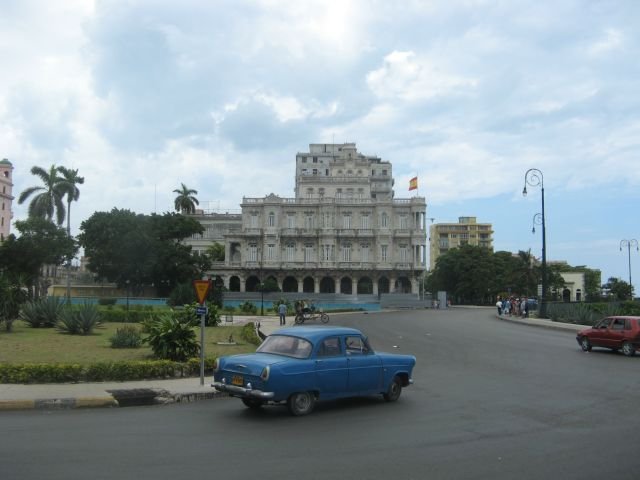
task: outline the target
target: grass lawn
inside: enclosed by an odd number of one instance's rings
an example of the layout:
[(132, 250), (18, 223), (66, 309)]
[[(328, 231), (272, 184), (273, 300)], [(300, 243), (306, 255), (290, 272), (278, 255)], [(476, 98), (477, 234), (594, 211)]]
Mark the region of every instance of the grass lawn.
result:
[[(109, 339), (124, 323), (106, 323), (88, 336), (63, 334), (52, 328), (31, 328), (21, 321), (15, 321), (12, 332), (0, 331), (0, 363), (64, 363), (87, 364), (100, 362), (154, 359), (150, 348), (146, 345), (136, 349), (111, 349)], [(241, 327), (227, 326), (205, 328), (205, 354), (207, 358), (255, 351), (256, 346), (246, 342), (240, 337)], [(237, 345), (217, 345), (217, 342), (226, 342), (231, 334)], [(198, 341), (200, 337), (199, 326), (195, 329)]]

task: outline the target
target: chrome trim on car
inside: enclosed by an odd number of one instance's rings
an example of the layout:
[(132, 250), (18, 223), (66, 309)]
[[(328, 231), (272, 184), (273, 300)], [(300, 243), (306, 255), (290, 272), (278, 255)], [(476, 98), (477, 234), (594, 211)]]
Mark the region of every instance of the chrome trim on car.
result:
[(214, 382), (211, 386), (215, 388), (220, 391), (228, 393), (232, 395), (238, 395), (243, 397), (256, 398), (267, 400), (271, 399), (275, 396), (274, 392), (266, 392), (259, 390), (251, 389), (233, 385), (229, 385), (225, 383), (219, 382)]

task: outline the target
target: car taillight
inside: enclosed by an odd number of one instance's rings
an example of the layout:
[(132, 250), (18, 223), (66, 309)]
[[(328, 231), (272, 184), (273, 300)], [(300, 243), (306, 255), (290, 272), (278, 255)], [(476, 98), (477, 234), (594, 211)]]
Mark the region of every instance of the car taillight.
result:
[(260, 377), (263, 381), (267, 381), (269, 377), (270, 372), (270, 368), (271, 367), (268, 366), (264, 367), (260, 375)]

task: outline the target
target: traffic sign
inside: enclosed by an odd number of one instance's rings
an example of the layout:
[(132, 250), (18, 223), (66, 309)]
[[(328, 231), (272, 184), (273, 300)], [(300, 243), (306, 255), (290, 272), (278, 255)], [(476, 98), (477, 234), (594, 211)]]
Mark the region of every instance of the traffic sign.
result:
[(197, 315), (206, 315), (208, 310), (209, 309), (205, 306), (199, 306), (195, 308), (196, 314)]
[(211, 287), (211, 280), (195, 280), (192, 282), (194, 287), (198, 301), (202, 305), (205, 301)]

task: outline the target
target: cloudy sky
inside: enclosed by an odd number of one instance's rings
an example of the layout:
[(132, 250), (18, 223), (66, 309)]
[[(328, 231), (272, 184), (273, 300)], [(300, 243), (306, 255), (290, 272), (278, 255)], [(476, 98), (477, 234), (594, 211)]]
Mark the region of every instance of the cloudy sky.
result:
[[(178, 1), (0, 0), (0, 155), (14, 164), (14, 195), (39, 182), (29, 171), (34, 164), (47, 169), (53, 164), (76, 168), (85, 178), (79, 202), (72, 207), (72, 229), (95, 212), (125, 207), (139, 213), (164, 212), (173, 209), (174, 190), (182, 183), (197, 190), (202, 207), (237, 212), (243, 197), (259, 197), (272, 193), (293, 198), (295, 155), (312, 143), (355, 142), (361, 152), (393, 162), (396, 198), (409, 197), (408, 180), (418, 174), (420, 195), (427, 197), (428, 216), (436, 222), (456, 222), (459, 216), (476, 216), (479, 222), (493, 222), (496, 250), (541, 252), (540, 225), (532, 235), (533, 216), (541, 210), (541, 188), (529, 187), (529, 196), (522, 197), (525, 172), (531, 167), (543, 171), (547, 228), (547, 258), (601, 269), (604, 282), (610, 275), (628, 280), (628, 253), (619, 249), (621, 239), (640, 239), (640, 2), (633, 0), (413, 0), (401, 1), (317, 0), (184, 0)], [(633, 283), (640, 282), (640, 254), (631, 251)], [(26, 218), (26, 205), (13, 204), (14, 220)]]

